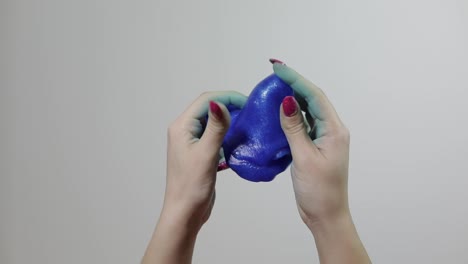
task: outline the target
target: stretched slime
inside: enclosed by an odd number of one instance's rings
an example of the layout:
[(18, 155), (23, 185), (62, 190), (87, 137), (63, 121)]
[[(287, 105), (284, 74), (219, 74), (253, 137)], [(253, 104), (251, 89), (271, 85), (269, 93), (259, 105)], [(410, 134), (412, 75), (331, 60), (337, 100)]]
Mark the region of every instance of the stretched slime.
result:
[(241, 109), (237, 109), (231, 106), (228, 106), (231, 116), (231, 125), (225, 137), (222, 145), (226, 161), (230, 168), (234, 171), (241, 177), (247, 180), (255, 182), (268, 182), (273, 180), (277, 175), (285, 170), (292, 161), (291, 152), (286, 138), (280, 124), (280, 106), (284, 97), (293, 95), (293, 90), (277, 76), (273, 74), (258, 83), (249, 96), (245, 106)]

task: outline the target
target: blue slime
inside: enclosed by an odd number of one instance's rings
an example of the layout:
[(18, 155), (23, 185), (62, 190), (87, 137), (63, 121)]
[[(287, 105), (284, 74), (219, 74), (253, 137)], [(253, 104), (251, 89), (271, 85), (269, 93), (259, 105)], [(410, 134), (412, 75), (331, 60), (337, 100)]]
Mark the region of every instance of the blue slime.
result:
[(260, 82), (253, 90), (249, 96), (245, 106), (241, 109), (237, 109), (231, 106), (228, 106), (231, 116), (231, 125), (225, 137), (222, 145), (226, 161), (230, 168), (234, 171), (241, 177), (247, 180), (255, 182), (268, 182), (273, 180), (277, 175), (285, 170), (292, 161), (291, 152), (286, 138), (280, 124), (280, 106), (284, 97), (293, 95), (293, 90), (284, 82), (273, 73)]

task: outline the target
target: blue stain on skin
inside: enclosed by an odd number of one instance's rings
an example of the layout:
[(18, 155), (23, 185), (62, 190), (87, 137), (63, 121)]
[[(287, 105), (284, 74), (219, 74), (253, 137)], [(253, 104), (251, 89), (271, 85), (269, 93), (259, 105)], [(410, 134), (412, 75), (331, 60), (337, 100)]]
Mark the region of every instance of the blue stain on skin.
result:
[(226, 161), (230, 168), (234, 171), (241, 177), (247, 180), (255, 182), (268, 182), (273, 180), (276, 175), (284, 171), (292, 161), (291, 152), (286, 138), (280, 124), (280, 106), (284, 97), (294, 95), (293, 90), (274, 73), (260, 82), (252, 91), (243, 109), (237, 109), (231, 106), (228, 106), (231, 116), (231, 125), (225, 137), (222, 145)]

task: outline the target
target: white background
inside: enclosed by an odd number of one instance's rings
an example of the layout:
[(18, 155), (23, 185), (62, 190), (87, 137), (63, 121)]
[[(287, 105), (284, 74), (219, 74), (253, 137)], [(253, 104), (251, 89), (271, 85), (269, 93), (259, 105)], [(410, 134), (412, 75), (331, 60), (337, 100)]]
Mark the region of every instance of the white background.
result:
[[(281, 59), (324, 89), (351, 132), (350, 201), (354, 219), (362, 239), (374, 263), (468, 263), (468, 172), (468, 105), (468, 1), (461, 0), (252, 1), (243, 0), (231, 1), (126, 1), (2, 0), (0, 4), (0, 119), (0, 263), (136, 263), (140, 261), (158, 217), (164, 192), (167, 126), (203, 91), (233, 89), (248, 94), (257, 82), (272, 72), (268, 57)], [(289, 170), (270, 183), (255, 184), (241, 179), (231, 172), (220, 172), (217, 185), (217, 201), (211, 218), (199, 235), (193, 263), (318, 263), (313, 238), (297, 214)]]

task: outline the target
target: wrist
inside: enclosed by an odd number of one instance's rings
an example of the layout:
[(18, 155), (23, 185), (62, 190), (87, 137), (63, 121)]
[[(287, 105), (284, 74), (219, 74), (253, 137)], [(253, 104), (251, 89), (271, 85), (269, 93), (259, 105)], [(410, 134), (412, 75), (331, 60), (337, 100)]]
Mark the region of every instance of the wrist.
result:
[(342, 228), (342, 229), (350, 226), (354, 226), (351, 215), (349, 209), (344, 209), (332, 214), (319, 216), (314, 218), (310, 218), (305, 220), (304, 221), (307, 226), (311, 231), (313, 233), (327, 232), (331, 230), (336, 230)]
[(193, 224), (189, 217), (173, 209), (169, 210), (167, 208), (162, 210), (161, 214), (154, 233), (143, 258), (142, 263), (189, 263), (192, 257), (195, 244), (199, 229), (196, 225)]
[(325, 218), (321, 218), (309, 223), (308, 226), (312, 233), (317, 247), (320, 263), (371, 263), (366, 251), (360, 239), (350, 213), (349, 210), (347, 212), (343, 212), (332, 217)]
[(164, 228), (182, 233), (189, 236), (196, 236), (201, 228), (202, 224), (198, 217), (195, 217), (193, 213), (185, 208), (171, 205), (172, 206), (164, 206), (159, 219), (158, 226), (162, 226)]

